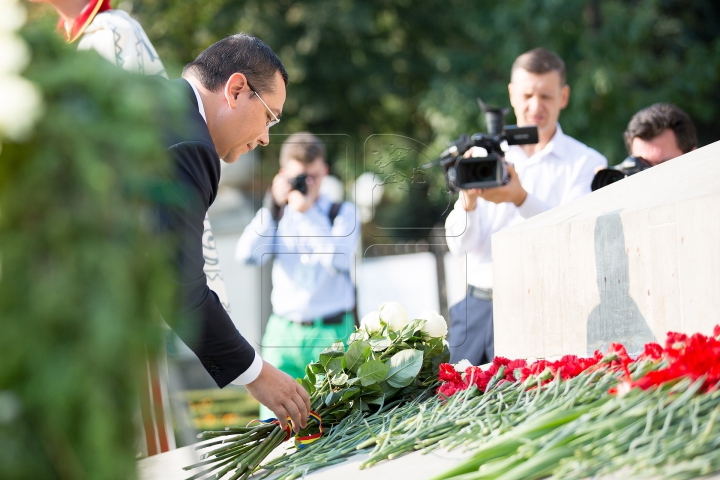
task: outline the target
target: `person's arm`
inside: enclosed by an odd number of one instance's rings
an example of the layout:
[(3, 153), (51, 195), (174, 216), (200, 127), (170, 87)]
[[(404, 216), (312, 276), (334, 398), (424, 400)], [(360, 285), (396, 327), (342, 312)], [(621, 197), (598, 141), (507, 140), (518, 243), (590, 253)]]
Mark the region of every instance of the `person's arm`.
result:
[(331, 227), (329, 242), (333, 255), (323, 255), (321, 263), (326, 269), (332, 273), (337, 272), (349, 272), (353, 261), (360, 233), (360, 225), (359, 216), (355, 207), (351, 202), (344, 202), (341, 206), (335, 219)]
[(279, 207), (272, 201), (272, 197), (269, 191), (262, 206), (258, 211), (255, 216), (246, 227), (237, 243), (235, 251), (235, 260), (240, 263), (259, 266), (264, 265), (273, 254), (273, 244), (277, 243), (276, 232), (278, 221)]
[(172, 146), (169, 150), (175, 161), (179, 183), (182, 187), (178, 201), (165, 205), (161, 210), (161, 224), (178, 246), (177, 259), (180, 297), (182, 301), (179, 318), (183, 320), (170, 326), (199, 358), (206, 370), (221, 388), (230, 383), (245, 385), (251, 395), (274, 412), (284, 429), (289, 415), (296, 429), (305, 428), (310, 407), (308, 392), (287, 374), (264, 362), (237, 329), (221, 304), (216, 294), (209, 289), (203, 269), (204, 261), (202, 246), (203, 220), (212, 199), (212, 182), (216, 182), (219, 177), (219, 160), (214, 148), (200, 142), (186, 142)]
[(447, 217), (445, 225), (447, 243), (450, 250), (454, 255), (464, 255), (470, 253), (479, 253), (482, 249), (481, 240), (483, 232), (483, 228), (481, 216), (484, 209), (481, 201), (478, 200), (475, 208), (470, 211), (466, 211), (466, 202), (461, 192), (453, 209)]
[[(208, 373), (221, 389), (249, 369), (256, 360), (255, 350), (238, 331), (215, 293), (208, 288), (204, 268), (204, 258), (202, 250), (203, 220), (212, 196), (207, 180), (208, 174), (204, 170), (219, 161), (212, 147), (199, 142), (187, 142), (173, 146), (169, 150), (175, 161), (179, 183), (183, 188), (181, 197), (173, 204), (164, 206), (161, 218), (161, 224), (177, 246), (178, 289), (181, 301), (179, 323), (171, 326), (182, 340), (198, 357)], [(249, 383), (256, 378), (245, 378)], [(259, 369), (254, 376), (259, 375)]]

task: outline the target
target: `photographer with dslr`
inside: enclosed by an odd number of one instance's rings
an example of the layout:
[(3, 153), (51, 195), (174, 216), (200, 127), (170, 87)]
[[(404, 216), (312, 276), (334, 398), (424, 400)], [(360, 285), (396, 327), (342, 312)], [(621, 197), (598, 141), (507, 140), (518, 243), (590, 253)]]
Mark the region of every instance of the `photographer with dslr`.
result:
[[(607, 161), (601, 154), (563, 133), (558, 122), (560, 111), (568, 105), (570, 89), (566, 83), (564, 62), (556, 54), (538, 47), (518, 57), (512, 67), (509, 94), (519, 127), (537, 125), (539, 139), (537, 144), (514, 145), (505, 149), (509, 182), (496, 188), (480, 189), (464, 189), (446, 221), (446, 239), (451, 252), (455, 255), (466, 255), (468, 291), (466, 297), (450, 309), (450, 328), (451, 362), (467, 359), (475, 365), (486, 363), (494, 358), (492, 295), (491, 235), (505, 228), (590, 192), (590, 185), (597, 167), (606, 167)], [(472, 155), (477, 150), (469, 149), (466, 156)]]
[(320, 193), (320, 185), (329, 172), (324, 144), (319, 138), (308, 133), (297, 133), (288, 137), (281, 147), (279, 173), (275, 176), (262, 207), (244, 231), (236, 246), (236, 261), (260, 266), (273, 256), (271, 301), (272, 312), (262, 339), (263, 359), (296, 379), (305, 376), (305, 367), (316, 359), (321, 351), (339, 339), (345, 339), (355, 328), (355, 288), (350, 273), (360, 229), (354, 205), (350, 202), (334, 203)]
[(656, 103), (636, 113), (630, 121), (624, 134), (625, 144), (630, 156), (616, 166), (598, 171), (591, 186), (593, 191), (651, 167), (675, 158), (696, 149), (698, 145), (697, 136), (694, 124), (688, 115), (677, 106), (667, 103)]

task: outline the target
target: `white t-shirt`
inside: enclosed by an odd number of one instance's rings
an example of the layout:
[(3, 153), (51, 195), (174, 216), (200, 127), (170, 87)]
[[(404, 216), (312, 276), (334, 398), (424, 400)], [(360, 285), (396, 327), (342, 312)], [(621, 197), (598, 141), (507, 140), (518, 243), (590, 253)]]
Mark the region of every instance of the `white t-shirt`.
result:
[(511, 203), (496, 204), (479, 198), (475, 210), (468, 212), (464, 209), (462, 196), (458, 199), (453, 210), (446, 219), (446, 237), (450, 251), (455, 255), (467, 255), (467, 280), (469, 285), (484, 288), (493, 288), (492, 269), (491, 235), (505, 228), (519, 223), (528, 218), (592, 192), (590, 186), (597, 167), (607, 167), (607, 161), (604, 156), (580, 142), (564, 134), (558, 123), (556, 133), (544, 149), (529, 157), (520, 146), (511, 146), (505, 156), (507, 161), (514, 165), (522, 185), (529, 195), (519, 208)]

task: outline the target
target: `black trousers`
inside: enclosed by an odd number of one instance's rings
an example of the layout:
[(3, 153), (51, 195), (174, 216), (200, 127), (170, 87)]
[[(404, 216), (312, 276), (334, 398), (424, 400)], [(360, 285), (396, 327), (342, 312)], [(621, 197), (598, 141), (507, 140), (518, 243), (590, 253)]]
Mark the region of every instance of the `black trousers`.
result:
[(474, 365), (479, 365), (491, 362), (494, 356), (493, 309), (492, 302), (476, 298), (468, 292), (465, 298), (450, 309), (450, 327), (448, 337), (451, 355), (451, 363), (456, 363), (463, 359), (467, 359)]

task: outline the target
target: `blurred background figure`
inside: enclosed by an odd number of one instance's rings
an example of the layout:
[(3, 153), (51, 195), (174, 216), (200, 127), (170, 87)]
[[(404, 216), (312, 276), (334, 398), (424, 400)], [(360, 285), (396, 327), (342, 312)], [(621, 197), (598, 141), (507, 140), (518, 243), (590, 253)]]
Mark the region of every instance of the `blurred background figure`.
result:
[(295, 378), (302, 378), (305, 374), (305, 367), (316, 359), (322, 350), (338, 340), (344, 340), (353, 331), (355, 323), (355, 288), (351, 272), (359, 230), (354, 204), (347, 202), (334, 202), (321, 193), (321, 186), (329, 171), (325, 146), (319, 138), (308, 133), (296, 133), (286, 139), (280, 151), (280, 169), (266, 195), (263, 206), (245, 229), (237, 244), (235, 259), (239, 262), (261, 266), (272, 258), (272, 311), (262, 339), (262, 355), (265, 360)]
[(608, 165), (605, 157), (582, 143), (563, 133), (558, 120), (561, 112), (568, 104), (571, 89), (566, 82), (565, 64), (558, 55), (543, 48), (537, 48), (519, 56), (514, 62), (508, 87), (510, 99), (519, 126), (537, 125), (540, 142), (532, 145), (510, 146), (506, 153), (506, 160), (515, 166), (508, 165), (510, 179), (507, 184), (496, 188), (463, 190), (446, 222), (446, 235), (449, 248), (454, 255), (467, 256), (467, 276), (468, 290), (465, 298), (450, 309), (450, 330), (448, 338), (453, 363), (467, 358), (474, 366), (490, 362), (494, 357), (492, 290), (493, 286), (491, 240), (491, 234), (591, 192), (590, 185), (596, 168)]

